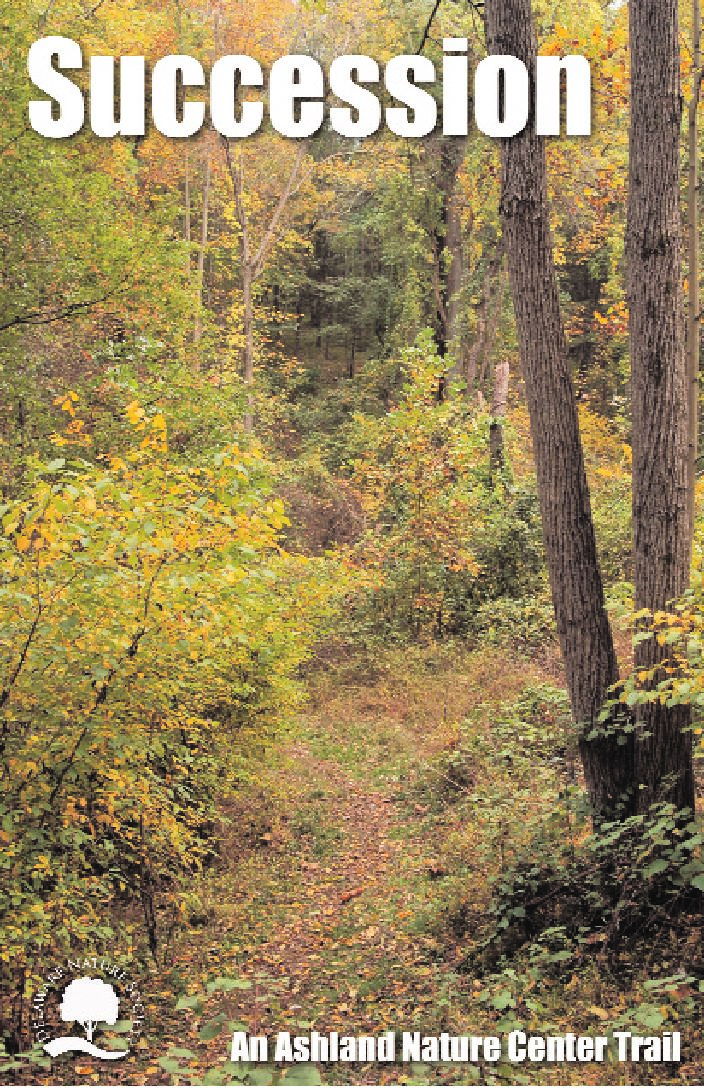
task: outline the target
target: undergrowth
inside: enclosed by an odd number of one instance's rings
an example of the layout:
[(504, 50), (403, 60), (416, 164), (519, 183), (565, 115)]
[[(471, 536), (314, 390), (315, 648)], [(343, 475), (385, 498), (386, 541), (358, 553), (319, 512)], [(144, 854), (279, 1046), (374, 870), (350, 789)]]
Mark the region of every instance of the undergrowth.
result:
[[(704, 961), (700, 945), (704, 926), (704, 828), (700, 817), (667, 804), (654, 805), (649, 813), (592, 829), (576, 756), (576, 735), (571, 726), (565, 692), (547, 683), (527, 685), (516, 699), (481, 705), (461, 723), (451, 743), (423, 768), (414, 795), (429, 807), (436, 825), (445, 828), (442, 864), (432, 873), (436, 890), (424, 920), (469, 986), (473, 997), (499, 1030), (566, 1031), (573, 1025), (602, 1034), (619, 1029), (642, 1033), (681, 1030), (689, 1040), (701, 1034)], [(639, 1064), (638, 1077), (650, 1076)]]

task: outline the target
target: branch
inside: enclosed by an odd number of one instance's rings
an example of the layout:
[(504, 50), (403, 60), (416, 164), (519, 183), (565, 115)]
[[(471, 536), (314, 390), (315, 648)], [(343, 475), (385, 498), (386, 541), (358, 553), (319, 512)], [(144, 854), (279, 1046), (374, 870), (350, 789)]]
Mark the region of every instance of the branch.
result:
[[(442, 0), (436, 0), (435, 4), (424, 29), (420, 44), (415, 55), (421, 54), (430, 36), (432, 25), (439, 10)], [(484, 6), (483, 0), (466, 0), (467, 5), (471, 11), (473, 16), (482, 14)]]
[(55, 784), (51, 792), (47, 812), (51, 809), (65, 777), (75, 760), (80, 745), (87, 735), (91, 716), (107, 699), (110, 684), (121, 665), (134, 658), (139, 650), (140, 642), (147, 632), (146, 622), (149, 611), (151, 599), (157, 577), (167, 560), (163, 556), (158, 563), (148, 583), (143, 604), (141, 625), (135, 630), (128, 646), (122, 659), (112, 666), (107, 676), (97, 691), (97, 695), (92, 706), (87, 712), (84, 726), (57, 776)]
[(288, 202), (294, 191), (294, 187), (308, 144), (308, 140), (304, 138), (299, 145), (294, 163), (285, 186), (279, 198), (268, 228), (261, 242), (253, 261), (253, 278), (256, 279), (261, 273), (269, 251), (276, 238), (276, 232), (279, 221)]
[(70, 303), (52, 313), (47, 313), (40, 310), (31, 311), (25, 314), (16, 315), (12, 318), (0, 324), (0, 333), (21, 325), (35, 326), (54, 323), (73, 316), (78, 313), (96, 306), (114, 296), (127, 282), (127, 276), (117, 284), (97, 298)]
[(40, 602), (37, 606), (37, 611), (32, 623), (19, 655), (17, 663), (0, 695), (0, 707), (3, 707), (9, 698), (14, 684), (18, 677), (26, 661), (29, 650), (40, 620), (43, 610)]
[(425, 26), (419, 47), (416, 51), (416, 55), (421, 54), (429, 37), (432, 25), (440, 7), (442, 0), (435, 0), (434, 6)]
[(248, 219), (243, 197), (242, 170), (241, 164), (235, 165), (232, 159), (229, 139), (223, 135), (222, 142), (224, 147), (227, 167), (233, 188), (236, 216), (242, 232), (242, 260), (244, 265), (248, 266), (250, 262), (249, 230)]

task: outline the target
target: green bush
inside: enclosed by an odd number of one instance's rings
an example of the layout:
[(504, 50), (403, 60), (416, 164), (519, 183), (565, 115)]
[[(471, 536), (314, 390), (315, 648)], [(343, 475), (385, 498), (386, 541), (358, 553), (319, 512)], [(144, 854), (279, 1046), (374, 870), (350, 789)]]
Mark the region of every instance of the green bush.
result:
[(544, 567), (536, 493), (530, 484), (514, 484), (509, 465), (492, 469), (489, 456), (489, 417), (460, 395), (438, 402), (438, 382), (446, 364), (434, 354), (429, 334), (403, 356), (406, 382), (399, 401), (382, 419), (358, 415), (352, 445), (356, 452), (352, 478), (362, 497), (368, 530), (351, 553), (352, 561), (366, 572), (370, 585), (356, 603), (352, 618), (357, 633), (386, 641), (428, 637), (445, 637), (470, 633), (478, 611), (484, 602), (526, 597), (544, 584)]

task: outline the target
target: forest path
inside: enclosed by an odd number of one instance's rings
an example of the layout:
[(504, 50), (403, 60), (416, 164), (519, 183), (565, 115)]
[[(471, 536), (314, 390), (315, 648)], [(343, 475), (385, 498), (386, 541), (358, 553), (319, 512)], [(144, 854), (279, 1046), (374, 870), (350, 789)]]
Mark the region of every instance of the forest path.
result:
[[(202, 887), (200, 905), (210, 918), (206, 928), (193, 934), (188, 960), (203, 975), (244, 979), (251, 987), (222, 995), (212, 1005), (252, 1034), (274, 1037), (277, 1032), (362, 1035), (404, 1030), (435, 1034), (461, 1021), (467, 1030), (468, 982), (454, 971), (440, 863), (449, 838), (461, 839), (463, 853), (475, 832), (444, 805), (434, 757), (457, 745), (459, 723), (480, 703), (514, 695), (536, 672), (529, 664), (514, 662), (508, 675), (489, 659), (467, 654), (461, 661), (434, 660), (427, 654), (405, 668), (380, 666), (373, 674), (343, 678), (332, 672), (311, 684), (310, 700), (290, 738), (274, 748), (252, 794), (243, 793), (228, 814), (224, 854), (229, 860)], [(408, 1080), (408, 1065), (335, 1065), (336, 1083), (389, 1083)], [(213, 1063), (223, 1058), (223, 1036), (208, 1046)], [(476, 888), (487, 883), (477, 871)]]
[(414, 942), (401, 924), (415, 909), (427, 850), (418, 815), (411, 821), (395, 790), (375, 787), (353, 775), (332, 759), (318, 760), (309, 744), (298, 742), (288, 752), (302, 787), (302, 804), (291, 823), (296, 843), (295, 855), (284, 862), (288, 872), (273, 885), (267, 882), (253, 893), (250, 887), (239, 903), (257, 918), (271, 916), (272, 930), (241, 966), (241, 976), (254, 980), (253, 1003), (247, 1011), (252, 1030), (294, 1027), (300, 1022), (311, 1022), (322, 1030), (377, 1031), (391, 1025), (398, 1011), (397, 1001), (405, 989), (409, 966), (416, 972), (427, 965), (428, 955), (423, 941)]
[(432, 851), (424, 826), (427, 807), (412, 800), (413, 785), (432, 746), (430, 735), (420, 736), (407, 711), (397, 705), (371, 723), (330, 714), (329, 708), (308, 710), (300, 734), (281, 754), (274, 788), (285, 793), (272, 813), (271, 829), (263, 834), (271, 845), (265, 868), (251, 856), (239, 868), (244, 881), (219, 913), (237, 933), (238, 975), (253, 982), (252, 989), (239, 995), (237, 1014), (257, 1035), (312, 1026), (318, 1030), (362, 1034), (395, 1027), (407, 1017), (409, 987), (414, 989), (419, 1011), (436, 997), (433, 986), (418, 990), (421, 976), (429, 980), (435, 972), (432, 955), (436, 941), (426, 933), (409, 931), (408, 923), (423, 911)]

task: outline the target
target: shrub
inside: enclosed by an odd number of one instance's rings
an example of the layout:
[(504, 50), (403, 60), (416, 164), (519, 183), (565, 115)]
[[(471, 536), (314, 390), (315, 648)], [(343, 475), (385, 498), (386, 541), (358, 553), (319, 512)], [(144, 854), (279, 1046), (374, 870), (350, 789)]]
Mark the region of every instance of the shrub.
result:
[(437, 403), (438, 380), (445, 363), (433, 354), (428, 336), (420, 338), (417, 346), (403, 356), (407, 380), (399, 402), (381, 419), (358, 416), (352, 447), (358, 451), (353, 468), (353, 481), (361, 494), (369, 528), (350, 556), (371, 575), (373, 585), (360, 601), (354, 618), (360, 630), (372, 637), (404, 639), (429, 635), (436, 637), (468, 633), (481, 603), (507, 597), (525, 597), (542, 585), (544, 575), (537, 502), (530, 482), (513, 483), (509, 467), (493, 472), (489, 461), (489, 417), (459, 395)]
[(0, 546), (0, 755), (4, 786), (0, 809), (0, 907), (4, 917), (3, 982), (21, 989), (34, 958), (67, 951), (73, 941), (89, 938), (92, 946), (110, 936), (111, 907), (119, 899), (134, 920), (133, 905), (142, 912), (152, 951), (156, 949), (160, 904), (178, 911), (176, 891), (182, 877), (199, 869), (211, 854), (215, 798), (247, 774), (271, 731), (290, 714), (299, 694), (292, 676), (307, 653), (328, 595), (316, 564), (287, 556), (278, 543), (285, 520), (281, 501), (271, 498), (268, 467), (258, 450), (232, 444), (199, 465), (183, 466), (170, 460), (163, 417), (148, 418), (136, 402), (127, 407), (134, 441), (127, 453), (102, 465), (60, 459), (37, 465), (23, 497), (3, 506)]

